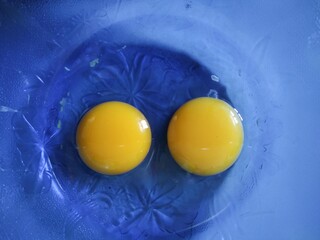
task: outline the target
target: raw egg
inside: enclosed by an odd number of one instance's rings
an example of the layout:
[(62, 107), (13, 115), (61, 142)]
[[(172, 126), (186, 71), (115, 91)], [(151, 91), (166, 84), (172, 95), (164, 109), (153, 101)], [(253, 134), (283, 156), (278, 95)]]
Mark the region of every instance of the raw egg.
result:
[(149, 150), (151, 143), (151, 132), (149, 124), (144, 115), (136, 108), (126, 103), (113, 101), (100, 104), (94, 107), (83, 116), (78, 126), (76, 136), (76, 140), (79, 153), (84, 163), (89, 167), (95, 171), (103, 174), (114, 175), (126, 173), (140, 164), (146, 156)]
[(242, 122), (241, 118), (235, 109), (225, 102), (221, 100), (207, 97), (202, 97), (191, 100), (180, 107), (173, 116), (169, 125), (167, 137), (169, 149), (174, 159), (182, 168), (191, 173), (204, 176), (213, 175), (221, 172), (229, 168), (237, 159), (242, 149), (244, 136)]

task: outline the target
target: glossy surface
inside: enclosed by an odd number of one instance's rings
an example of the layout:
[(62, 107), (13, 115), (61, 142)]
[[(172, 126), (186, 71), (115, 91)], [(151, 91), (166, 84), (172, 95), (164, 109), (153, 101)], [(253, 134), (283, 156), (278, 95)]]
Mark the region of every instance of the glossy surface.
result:
[[(65, 201), (70, 201), (72, 210), (66, 214), (65, 238), (79, 238), (78, 227), (93, 230), (92, 239), (103, 239), (107, 233), (109, 239), (135, 239), (144, 233), (143, 239), (174, 239), (189, 238), (193, 233), (198, 223), (203, 222), (202, 226), (207, 226), (211, 213), (223, 211), (225, 202), (210, 212), (200, 210), (199, 206), (212, 207), (206, 195), (216, 195), (216, 191), (225, 179), (221, 176), (207, 177), (192, 176), (176, 164), (169, 152), (166, 139), (168, 124), (172, 115), (182, 104), (193, 98), (204, 96), (215, 96), (231, 103), (225, 87), (211, 71), (187, 55), (158, 46), (140, 46), (129, 44), (125, 46), (108, 43), (109, 35), (103, 31), (96, 34), (73, 51), (58, 70), (50, 84), (36, 88), (30, 92), (30, 104), (24, 109), (14, 114), (12, 122), (17, 149), (22, 153), (19, 159), (29, 168), (22, 176), (22, 184), (26, 192), (32, 194), (53, 194)], [(127, 174), (112, 176), (98, 174), (83, 164), (77, 150), (76, 137), (77, 126), (82, 116), (97, 104), (111, 101), (119, 101), (128, 103), (141, 111), (150, 124), (153, 139), (150, 151), (143, 162)], [(245, 189), (240, 186), (228, 192), (234, 198), (238, 198)], [(242, 170), (250, 159), (244, 159), (238, 167)], [(189, 187), (191, 183), (197, 184), (197, 188)], [(77, 221), (78, 211), (82, 219)], [(38, 98), (45, 99), (43, 103)], [(211, 189), (209, 194), (207, 188)]]
[(79, 153), (85, 163), (92, 169), (100, 173), (113, 175), (126, 173), (134, 168), (142, 162), (148, 153), (151, 143), (151, 132), (149, 124), (146, 119), (140, 111), (128, 104), (120, 102), (105, 102), (94, 107), (84, 115), (79, 124), (77, 130), (77, 145)]
[[(55, 239), (196, 240), (284, 240), (319, 240), (320, 192), (320, 138), (319, 83), (320, 30), (319, 26), (320, 8), (319, 0), (311, 1), (287, 0), (280, 1), (220, 0), (173, 0), (152, 1), (142, 0), (42, 1), (0, 0), (0, 138), (0, 239)], [(203, 96), (217, 97), (236, 108), (244, 119), (245, 141), (240, 157), (231, 168), (221, 174), (207, 177), (196, 176), (185, 171), (175, 163), (166, 144), (167, 126), (174, 112), (186, 101)], [(126, 174), (115, 176), (108, 176), (96, 173), (83, 164), (76, 149), (75, 138), (77, 124), (85, 112), (97, 104), (114, 100), (129, 103), (139, 109), (150, 122), (153, 139), (149, 154), (139, 166)]]
[(194, 99), (181, 106), (171, 119), (168, 130), (168, 145), (171, 153), (179, 165), (186, 170), (194, 174), (206, 176), (223, 172), (233, 164), (239, 156), (243, 143), (243, 131), (242, 122), (237, 112), (228, 104), (220, 100), (206, 97)]

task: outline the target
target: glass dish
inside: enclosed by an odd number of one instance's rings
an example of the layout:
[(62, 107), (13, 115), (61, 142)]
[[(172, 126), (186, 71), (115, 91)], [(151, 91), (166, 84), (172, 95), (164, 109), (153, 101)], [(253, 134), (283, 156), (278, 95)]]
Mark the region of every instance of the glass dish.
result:
[[(0, 2), (0, 116), (1, 121), (0, 194), (0, 239), (257, 239), (316, 239), (320, 232), (316, 225), (320, 212), (318, 205), (320, 191), (312, 186), (318, 182), (319, 150), (315, 146), (319, 143), (317, 123), (320, 118), (316, 105), (320, 58), (319, 3), (299, 3), (292, 1), (259, 3), (238, 1), (177, 1), (79, 1), (53, 1), (46, 3), (27, 1)], [(166, 129), (171, 116), (178, 107), (188, 100), (200, 96), (216, 97), (225, 100), (238, 110), (243, 119), (245, 134), (244, 148), (236, 164), (224, 173), (210, 177), (199, 177), (183, 171), (170, 156), (166, 142)], [(128, 102), (141, 110), (150, 122), (153, 136), (151, 149), (145, 161), (131, 172), (118, 176), (105, 176), (91, 171), (80, 161), (75, 144), (75, 129), (83, 113), (96, 104), (111, 100)], [(286, 220), (288, 225), (279, 227)], [(311, 13), (307, 18), (303, 13)]]

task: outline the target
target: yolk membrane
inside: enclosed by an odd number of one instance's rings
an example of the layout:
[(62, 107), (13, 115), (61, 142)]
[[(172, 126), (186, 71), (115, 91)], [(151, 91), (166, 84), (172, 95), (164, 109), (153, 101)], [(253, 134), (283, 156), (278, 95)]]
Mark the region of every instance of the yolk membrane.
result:
[(221, 172), (229, 168), (237, 159), (242, 149), (244, 137), (242, 121), (236, 110), (222, 100), (206, 97), (202, 97), (191, 100), (180, 107), (176, 112), (172, 118), (169, 125), (167, 137), (169, 149), (174, 159), (182, 168), (191, 173), (204, 176), (213, 175)]
[(126, 173), (140, 164), (146, 156), (149, 150), (151, 143), (151, 132), (149, 124), (144, 115), (136, 108), (126, 103), (113, 101), (115, 102), (105, 102), (94, 107), (83, 116), (78, 126), (76, 136), (76, 140), (79, 154), (86, 165), (95, 171), (104, 174), (114, 175)]

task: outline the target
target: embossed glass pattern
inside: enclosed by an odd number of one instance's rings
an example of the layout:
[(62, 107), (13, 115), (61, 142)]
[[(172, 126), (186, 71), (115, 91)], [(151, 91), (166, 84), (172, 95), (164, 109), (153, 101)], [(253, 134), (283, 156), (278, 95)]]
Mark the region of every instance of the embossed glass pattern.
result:
[[(0, 215), (0, 239), (205, 239), (302, 239), (317, 239), (320, 233), (316, 223), (319, 219), (319, 175), (318, 124), (320, 117), (318, 109), (320, 35), (318, 17), (320, 9), (318, 1), (309, 2), (285, 1), (280, 2), (187, 0), (167, 1), (124, 1), (119, 0), (97, 1), (2, 1), (0, 3)], [(245, 137), (243, 150), (236, 164), (224, 173), (209, 177), (194, 176), (181, 169), (170, 156), (166, 140), (167, 127), (173, 113), (186, 101), (203, 96), (219, 98), (229, 103), (242, 114)], [(97, 104), (112, 100), (130, 103), (145, 115), (151, 126), (153, 139), (150, 151), (143, 163), (129, 173), (119, 176), (108, 176), (95, 173), (83, 164), (76, 149), (75, 134), (78, 122), (86, 111)]]

